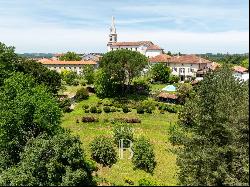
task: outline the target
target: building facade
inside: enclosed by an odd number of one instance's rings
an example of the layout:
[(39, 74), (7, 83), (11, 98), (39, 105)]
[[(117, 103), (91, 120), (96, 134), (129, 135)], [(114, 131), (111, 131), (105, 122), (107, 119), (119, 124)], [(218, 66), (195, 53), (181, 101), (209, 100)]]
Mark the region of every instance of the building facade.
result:
[(128, 42), (118, 42), (117, 39), (117, 34), (115, 25), (114, 21), (114, 17), (112, 17), (112, 22), (110, 30), (109, 39), (107, 46), (108, 48), (108, 52), (111, 51), (122, 49), (126, 49), (139, 52), (147, 57), (153, 57), (158, 55), (163, 54), (163, 49), (157, 45), (150, 41), (146, 41)]
[(163, 54), (155, 57), (153, 57), (149, 59), (149, 63), (152, 65), (156, 63), (164, 63), (171, 68), (172, 72), (172, 74), (180, 77), (181, 81), (187, 80), (187, 79), (191, 80), (191, 79), (196, 77), (199, 70), (209, 69), (211, 67), (212, 63), (211, 61), (204, 59), (195, 55), (190, 55), (176, 56), (170, 57), (169, 55)]
[(85, 60), (77, 61), (62, 61), (50, 59), (41, 59), (37, 61), (39, 62), (51, 70), (54, 70), (60, 73), (64, 70), (70, 70), (76, 72), (77, 74), (81, 74), (84, 66), (87, 65), (91, 65), (95, 67), (93, 68), (97, 68), (98, 67), (98, 63), (95, 61), (89, 60), (83, 61)]

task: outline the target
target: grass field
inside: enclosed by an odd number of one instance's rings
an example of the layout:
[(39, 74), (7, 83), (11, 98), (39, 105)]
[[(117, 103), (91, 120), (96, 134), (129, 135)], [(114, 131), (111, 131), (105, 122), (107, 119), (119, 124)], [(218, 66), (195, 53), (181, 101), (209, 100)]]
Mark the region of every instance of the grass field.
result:
[[(103, 122), (104, 119), (110, 119), (116, 117), (136, 117), (141, 119), (141, 124), (131, 124), (135, 130), (134, 134), (136, 138), (142, 135), (147, 137), (154, 146), (157, 164), (155, 169), (153, 175), (147, 173), (138, 169), (133, 169), (132, 161), (127, 158), (118, 159), (118, 162), (110, 168), (98, 166), (98, 176), (106, 179), (109, 184), (118, 185), (127, 185), (124, 179), (126, 178), (133, 181), (134, 185), (138, 185), (138, 180), (144, 178), (152, 180), (156, 182), (160, 185), (176, 185), (177, 181), (176, 170), (177, 172), (176, 157), (170, 150), (172, 147), (168, 140), (168, 128), (172, 122), (173, 123), (177, 121), (177, 115), (169, 113), (161, 114), (157, 111), (152, 114), (137, 114), (135, 110), (126, 114), (122, 112), (94, 114), (88, 113), (85, 114), (82, 108), (83, 104), (95, 105), (99, 99), (93, 94), (89, 99), (76, 104), (74, 111), (65, 114), (62, 120), (62, 126), (71, 130), (74, 135), (78, 135), (82, 143), (87, 158), (90, 158), (90, 149), (89, 144), (97, 135), (107, 135), (112, 137), (112, 129), (115, 125), (108, 122)], [(99, 118), (99, 122), (93, 123), (76, 123), (76, 119), (80, 119), (84, 116), (94, 116)]]

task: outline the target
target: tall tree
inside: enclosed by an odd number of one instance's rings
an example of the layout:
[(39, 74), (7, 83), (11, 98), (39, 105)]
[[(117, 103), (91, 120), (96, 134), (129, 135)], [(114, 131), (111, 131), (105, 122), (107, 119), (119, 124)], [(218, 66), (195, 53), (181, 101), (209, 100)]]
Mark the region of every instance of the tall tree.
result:
[(94, 82), (94, 66), (92, 65), (85, 65), (83, 68), (83, 72), (82, 72), (84, 77), (88, 84), (93, 84)]
[(178, 154), (177, 163), (180, 169), (179, 178), (182, 185), (190, 185), (249, 185), (249, 97), (248, 82), (241, 82), (233, 77), (230, 68), (225, 67), (208, 74), (201, 83), (194, 97), (185, 104), (184, 108), (179, 117), (180, 126), (187, 134), (183, 142), (181, 150)]
[(69, 52), (71, 51), (68, 52), (65, 54), (59, 57), (59, 60), (64, 61), (80, 61), (81, 59), (81, 57), (74, 52)]
[[(107, 76), (106, 76), (110, 81), (113, 85), (121, 85), (122, 90), (121, 94), (125, 94), (126, 91), (128, 91), (131, 84), (133, 78), (139, 75), (143, 69), (147, 64), (148, 61), (146, 57), (138, 52), (129, 50), (121, 49), (123, 50), (118, 50), (109, 52), (105, 54), (102, 58), (100, 62), (100, 68), (102, 68)], [(104, 90), (108, 92), (110, 90), (105, 90), (105, 86), (104, 85)], [(128, 89), (128, 90), (125, 90), (126, 84)]]
[(163, 83), (165, 83), (169, 82), (170, 74), (171, 74), (171, 70), (167, 65), (160, 63), (162, 64), (157, 64), (153, 65), (151, 72), (152, 70), (152, 76), (155, 82), (156, 80), (156, 82), (159, 81)]

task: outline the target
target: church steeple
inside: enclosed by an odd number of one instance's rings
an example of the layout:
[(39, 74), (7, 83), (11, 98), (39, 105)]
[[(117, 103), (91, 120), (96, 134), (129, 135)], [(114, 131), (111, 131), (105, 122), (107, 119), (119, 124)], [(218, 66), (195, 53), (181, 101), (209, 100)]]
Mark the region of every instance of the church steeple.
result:
[(112, 21), (110, 29), (109, 40), (108, 44), (111, 44), (117, 42), (117, 35), (115, 25), (115, 19), (112, 15)]

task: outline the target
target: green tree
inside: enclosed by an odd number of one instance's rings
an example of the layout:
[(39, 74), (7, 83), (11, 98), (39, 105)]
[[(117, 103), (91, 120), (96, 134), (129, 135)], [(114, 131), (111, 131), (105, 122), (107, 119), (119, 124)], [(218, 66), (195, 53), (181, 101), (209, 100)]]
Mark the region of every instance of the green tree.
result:
[(88, 84), (93, 84), (94, 82), (94, 66), (92, 65), (85, 65), (83, 68), (83, 74), (85, 81), (86, 79)]
[(249, 58), (244, 59), (241, 63), (241, 66), (245, 67), (245, 68), (249, 69)]
[(7, 186), (11, 185), (12, 186), (68, 186), (93, 185), (93, 180), (91, 174), (94, 168), (90, 166), (86, 160), (83, 156), (83, 151), (81, 148), (81, 143), (79, 139), (70, 135), (70, 133), (66, 132), (62, 132), (53, 136), (41, 135), (36, 138), (29, 141), (26, 145), (23, 152), (21, 154), (21, 159), (19, 163), (15, 166), (8, 169), (2, 172), (0, 176), (0, 185)]
[(57, 94), (57, 93), (61, 87), (61, 78), (59, 74), (55, 71), (50, 70), (42, 65), (42, 64), (37, 62), (33, 60), (26, 59), (18, 56), (15, 52), (13, 47), (8, 47), (4, 44), (0, 42), (0, 86), (2, 85), (5, 79), (11, 76), (12, 72), (22, 72), (25, 74), (31, 75), (35, 80), (38, 84), (45, 84), (49, 89), (52, 93)]
[(189, 83), (182, 83), (178, 85), (177, 90), (178, 101), (180, 104), (184, 104), (189, 97), (191, 97), (193, 89), (191, 84)]
[(76, 72), (68, 70), (63, 70), (61, 73), (62, 79), (67, 83), (65, 84), (72, 85), (77, 85), (78, 82), (77, 81), (78, 76)]
[(155, 82), (159, 81), (163, 83), (167, 83), (169, 82), (169, 78), (171, 73), (171, 69), (167, 66), (165, 64), (159, 63), (161, 64), (155, 64), (152, 68), (152, 75)]
[(24, 75), (23, 73), (13, 73), (12, 76), (5, 80), (0, 93), (0, 156), (0, 168), (6, 168), (19, 162), (20, 158), (20, 153), (22, 152), (25, 145), (30, 139), (37, 136), (42, 133), (46, 133), (50, 135), (55, 134), (60, 127), (60, 123), (61, 111), (55, 98), (54, 99), (46, 87), (39, 85), (33, 80), (31, 76)]
[(59, 57), (59, 60), (64, 61), (80, 61), (81, 59), (81, 57), (74, 52), (69, 52), (71, 51), (68, 52), (65, 54)]
[(183, 110), (179, 116), (179, 125), (187, 135), (177, 158), (177, 164), (180, 169), (179, 178), (181, 185), (192, 185), (196, 186), (201, 185), (212, 185), (216, 186), (225, 185), (249, 185), (249, 98), (249, 93), (248, 82), (240, 82), (233, 77), (230, 68), (224, 67), (207, 74), (204, 79), (200, 84), (195, 96), (186, 103)]
[[(141, 74), (141, 72), (145, 66), (146, 66), (148, 61), (146, 57), (138, 52), (129, 50), (121, 49), (123, 50), (118, 50), (109, 52), (105, 54), (102, 58), (100, 62), (100, 66), (99, 67), (105, 72), (105, 76), (101, 77), (100, 79), (109, 79), (109, 81), (105, 80), (103, 80), (103, 83), (107, 83), (109, 85), (101, 85), (103, 88), (104, 93), (109, 93), (109, 90), (107, 90), (111, 85), (122, 94), (128, 93), (130, 90), (130, 86), (133, 78)], [(110, 94), (105, 94), (108, 95)]]

